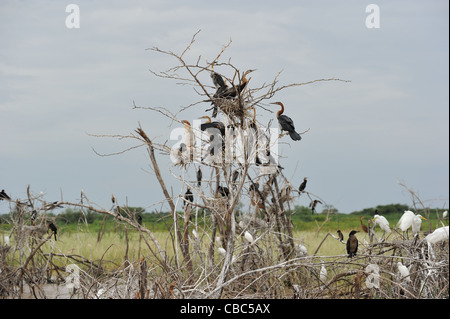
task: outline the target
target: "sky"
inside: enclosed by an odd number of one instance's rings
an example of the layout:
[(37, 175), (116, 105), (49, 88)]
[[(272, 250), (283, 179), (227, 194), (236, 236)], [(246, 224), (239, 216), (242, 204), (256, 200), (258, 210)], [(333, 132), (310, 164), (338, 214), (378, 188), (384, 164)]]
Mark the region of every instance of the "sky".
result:
[[(308, 190), (343, 213), (396, 203), (412, 205), (410, 193), (398, 183), (404, 183), (427, 205), (434, 208), (449, 208), (449, 2), (444, 0), (422, 1), (226, 1), (67, 1), (15, 1), (1, 0), (0, 6), (0, 186), (14, 199), (25, 199), (28, 184), (32, 193), (50, 202), (60, 200), (78, 202), (82, 190), (93, 204), (110, 209), (112, 193), (120, 205), (139, 206), (149, 211), (164, 209), (162, 192), (151, 169), (147, 151), (142, 147), (122, 152), (139, 144), (137, 140), (92, 136), (97, 135), (130, 135), (140, 125), (156, 143), (166, 143), (172, 129), (181, 126), (158, 112), (133, 108), (133, 104), (144, 107), (163, 107), (176, 114), (183, 107), (203, 100), (191, 86), (178, 85), (176, 81), (155, 76), (149, 70), (160, 72), (177, 65), (175, 58), (147, 49), (155, 47), (180, 54), (198, 30), (195, 42), (184, 57), (191, 63), (210, 61), (231, 41), (220, 62), (230, 62), (240, 70), (255, 69), (249, 87), (271, 82), (280, 71), (279, 86), (328, 78), (339, 78), (349, 82), (329, 81), (288, 88), (277, 93), (273, 100), (283, 102), (298, 131), (309, 130), (299, 142), (285, 140), (279, 147), (285, 174), (295, 188), (308, 176)], [(156, 153), (170, 191), (178, 195), (182, 186), (178, 179), (182, 171), (170, 163), (169, 157)], [(209, 103), (199, 103), (178, 114), (179, 118), (192, 121), (205, 114)], [(70, 4), (76, 4), (79, 10), (79, 27), (73, 27), (73, 11), (65, 9)], [(260, 109), (257, 119), (266, 123), (276, 115)], [(294, 198), (295, 205), (309, 206), (306, 197)], [(373, 20), (377, 12), (365, 9), (370, 3), (378, 6), (378, 20)], [(1, 201), (0, 214), (9, 212), (10, 204)], [(232, 78), (231, 69), (217, 69)], [(192, 167), (185, 173), (194, 179)], [(207, 74), (201, 79), (210, 84)], [(113, 156), (98, 156), (118, 152)]]

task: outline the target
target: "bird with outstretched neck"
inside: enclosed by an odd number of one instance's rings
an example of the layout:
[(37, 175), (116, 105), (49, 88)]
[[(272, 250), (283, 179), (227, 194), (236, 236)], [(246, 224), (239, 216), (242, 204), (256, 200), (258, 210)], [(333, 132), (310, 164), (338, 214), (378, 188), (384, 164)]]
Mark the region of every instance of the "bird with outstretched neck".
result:
[(283, 103), (279, 102), (274, 102), (270, 104), (275, 104), (280, 106), (281, 108), (277, 113), (277, 118), (282, 132), (283, 131), (287, 131), (290, 136), (292, 140), (297, 141), (301, 140), (301, 138), (300, 134), (295, 131), (295, 128), (294, 123), (292, 119), (286, 115), (283, 114), (284, 110), (284, 106)]

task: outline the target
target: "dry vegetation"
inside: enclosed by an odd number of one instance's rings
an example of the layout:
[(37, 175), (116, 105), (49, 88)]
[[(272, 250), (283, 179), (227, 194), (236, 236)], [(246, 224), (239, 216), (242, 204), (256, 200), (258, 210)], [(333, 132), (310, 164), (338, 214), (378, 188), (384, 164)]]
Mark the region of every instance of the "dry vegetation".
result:
[[(0, 242), (0, 298), (48, 297), (81, 298), (361, 298), (448, 298), (448, 240), (437, 244), (429, 244), (418, 236), (410, 239), (395, 231), (381, 241), (381, 235), (370, 236), (359, 233), (360, 247), (356, 257), (348, 258), (343, 244), (332, 234), (324, 233), (317, 237), (313, 246), (306, 235), (293, 231), (291, 221), (292, 194), (296, 191), (277, 165), (257, 166), (246, 156), (243, 161), (199, 160), (180, 152), (175, 154), (178, 161), (171, 169), (171, 174), (180, 182), (180, 193), (175, 195), (167, 187), (158, 163), (159, 155), (165, 162), (174, 150), (165, 144), (156, 143), (142, 127), (138, 127), (133, 134), (126, 136), (101, 136), (139, 141), (139, 145), (131, 147), (127, 151), (141, 146), (147, 148), (151, 167), (174, 221), (164, 234), (156, 233), (138, 222), (133, 212), (120, 213), (115, 201), (110, 209), (98, 208), (90, 202), (87, 195), (82, 192), (80, 202), (72, 203), (63, 200), (49, 205), (40, 195), (32, 195), (28, 189), (28, 198), (15, 200), (10, 202), (15, 213), (10, 230)], [(338, 79), (324, 79), (278, 87), (278, 76), (268, 84), (255, 88), (250, 85), (234, 99), (214, 99), (214, 88), (200, 80), (203, 75), (210, 73), (213, 65), (232, 72), (234, 77), (226, 78), (231, 87), (236, 87), (242, 83), (242, 73), (229, 62), (218, 63), (229, 42), (210, 63), (202, 66), (200, 57), (192, 64), (186, 61), (186, 55), (195, 41), (196, 34), (181, 55), (153, 47), (154, 52), (174, 58), (179, 64), (164, 72), (151, 72), (157, 76), (193, 86), (202, 101), (181, 108), (176, 114), (165, 108), (149, 107), (144, 108), (162, 114), (172, 121), (181, 123), (178, 114), (201, 103), (217, 102), (221, 121), (247, 132), (254, 123), (263, 131), (271, 124), (255, 123), (254, 111), (270, 112), (266, 105), (280, 90), (321, 81), (342, 81)], [(96, 212), (114, 218), (114, 222), (124, 226), (119, 245), (117, 238), (84, 233), (61, 236), (63, 244), (55, 240), (52, 232), (48, 233), (46, 212), (52, 210), (52, 205), (63, 205)], [(323, 245), (331, 241), (341, 247), (333, 254), (323, 254)], [(210, 212), (211, 222), (199, 224), (199, 208)], [(411, 274), (406, 279), (399, 276), (398, 261), (408, 267)], [(245, 200), (249, 202), (247, 212), (236, 216), (237, 204)], [(193, 191), (194, 202), (187, 203), (183, 196), (188, 187)], [(200, 166), (203, 172), (202, 185), (198, 186), (195, 174)], [(300, 196), (307, 196), (312, 200), (321, 198), (306, 191)], [(220, 187), (227, 187), (229, 194), (221, 192)], [(241, 134), (235, 138), (246, 139), (249, 135)], [(252, 240), (246, 239), (245, 232), (252, 235)], [(253, 150), (245, 149), (245, 154), (250, 154)], [(49, 291), (49, 285), (57, 288)]]

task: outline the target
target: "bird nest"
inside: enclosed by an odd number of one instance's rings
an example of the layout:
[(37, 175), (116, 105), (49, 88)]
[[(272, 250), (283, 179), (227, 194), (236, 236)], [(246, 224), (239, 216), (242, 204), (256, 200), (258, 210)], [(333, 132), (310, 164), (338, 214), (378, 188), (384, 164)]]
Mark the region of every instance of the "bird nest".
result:
[(215, 98), (214, 101), (214, 105), (220, 110), (231, 118), (236, 118), (241, 119), (246, 116), (248, 115), (248, 113), (245, 107), (245, 103), (242, 99), (236, 98), (232, 99), (220, 98)]

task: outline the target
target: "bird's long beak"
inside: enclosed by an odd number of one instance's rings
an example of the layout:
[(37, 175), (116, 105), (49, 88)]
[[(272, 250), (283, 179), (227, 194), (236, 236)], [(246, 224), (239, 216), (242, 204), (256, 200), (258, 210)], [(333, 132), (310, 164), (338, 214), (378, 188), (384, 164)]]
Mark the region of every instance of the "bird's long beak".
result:
[(376, 219), (374, 218), (370, 221), (374, 221)]
[(422, 216), (419, 216), (424, 220), (428, 220)]

